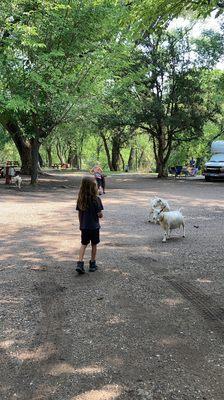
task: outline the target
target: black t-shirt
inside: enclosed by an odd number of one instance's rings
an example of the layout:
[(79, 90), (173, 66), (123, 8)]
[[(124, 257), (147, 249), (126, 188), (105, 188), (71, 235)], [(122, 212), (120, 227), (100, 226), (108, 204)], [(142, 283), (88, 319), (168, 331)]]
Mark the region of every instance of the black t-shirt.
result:
[(87, 209), (83, 211), (79, 209), (78, 204), (75, 209), (79, 211), (79, 214), (80, 230), (87, 229), (93, 230), (94, 229), (99, 229), (100, 227), (99, 218), (97, 214), (101, 212), (103, 210), (103, 206), (100, 198), (96, 196), (96, 199), (92, 200), (89, 205)]

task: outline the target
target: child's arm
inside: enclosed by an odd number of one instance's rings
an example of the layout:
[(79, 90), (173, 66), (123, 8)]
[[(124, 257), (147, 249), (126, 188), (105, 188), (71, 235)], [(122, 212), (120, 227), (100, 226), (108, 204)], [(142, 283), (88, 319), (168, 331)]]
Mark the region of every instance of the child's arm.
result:
[(100, 198), (98, 197), (96, 198), (97, 208), (96, 210), (98, 218), (103, 218), (103, 214), (102, 209), (103, 211), (103, 206)]

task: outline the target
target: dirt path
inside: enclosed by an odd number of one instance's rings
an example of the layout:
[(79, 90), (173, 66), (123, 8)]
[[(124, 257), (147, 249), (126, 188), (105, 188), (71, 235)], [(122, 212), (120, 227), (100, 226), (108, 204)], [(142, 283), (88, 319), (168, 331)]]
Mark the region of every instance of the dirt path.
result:
[[(105, 211), (98, 257), (99, 271), (79, 277), (75, 272), (75, 261), (80, 239), (77, 217), (74, 208), (80, 176), (56, 175), (42, 180), (38, 189), (31, 189), (27, 184), (20, 193), (16, 188), (6, 188), (0, 183), (1, 225), (0, 241), (1, 301), (1, 400), (10, 400), (224, 400), (224, 277), (223, 266), (224, 192), (223, 183), (208, 183), (198, 180), (176, 180), (162, 181), (138, 175), (124, 175), (108, 178), (107, 192), (103, 199)], [(147, 223), (148, 200), (155, 195), (166, 198), (174, 209), (181, 207), (186, 218), (186, 239), (180, 238), (177, 232), (166, 244), (162, 243), (162, 233), (160, 227)]]

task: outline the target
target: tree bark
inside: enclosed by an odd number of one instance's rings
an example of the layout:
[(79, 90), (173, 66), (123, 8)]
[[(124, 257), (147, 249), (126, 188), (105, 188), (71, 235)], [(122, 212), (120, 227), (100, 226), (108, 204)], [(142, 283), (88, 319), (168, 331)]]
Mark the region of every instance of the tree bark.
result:
[(165, 152), (164, 147), (164, 138), (163, 133), (162, 135), (158, 135), (157, 140), (157, 146), (156, 146), (154, 141), (154, 150), (156, 162), (156, 170), (158, 174), (157, 178), (167, 178), (168, 176), (168, 174), (166, 166), (167, 160), (164, 153)]
[(128, 166), (129, 170), (132, 170), (134, 166), (135, 159), (135, 155), (136, 151), (135, 148), (131, 147), (128, 161)]
[(103, 142), (107, 158), (108, 164), (110, 171), (114, 170), (113, 169), (113, 168), (111, 160), (109, 148), (107, 142), (105, 135), (101, 132), (100, 134), (103, 140)]
[(115, 135), (112, 140), (112, 159), (111, 163), (112, 165), (113, 171), (117, 171), (119, 170), (119, 166), (120, 150), (120, 145), (119, 141)]
[(78, 153), (77, 148), (72, 148), (72, 146), (69, 147), (68, 162), (71, 166), (71, 167), (76, 168), (79, 170), (80, 168), (80, 162)]
[(60, 143), (58, 142), (56, 145), (56, 147), (57, 155), (59, 159), (61, 164), (64, 164), (65, 162), (62, 152)]
[(52, 161), (52, 152), (51, 154), (52, 149), (51, 146), (47, 146), (46, 149), (47, 157), (48, 167), (52, 167), (53, 162)]
[(96, 157), (98, 161), (100, 157), (100, 154), (102, 146), (102, 141), (98, 139), (97, 143), (96, 152)]
[(141, 153), (138, 160), (138, 164), (140, 168), (143, 166), (144, 159), (145, 155), (145, 153), (144, 148), (141, 152)]
[(39, 150), (40, 144), (37, 139), (33, 138), (30, 140), (31, 146), (31, 156), (32, 160), (31, 171), (31, 184), (34, 185), (37, 183), (38, 178), (39, 160)]
[(31, 173), (31, 148), (29, 140), (25, 140), (21, 133), (19, 128), (16, 123), (12, 122), (8, 122), (4, 125), (5, 127), (9, 133), (19, 153), (21, 161), (21, 173), (26, 175), (30, 175)]
[(124, 159), (121, 153), (120, 154), (120, 159), (122, 163), (122, 168), (124, 172), (125, 169), (125, 164)]
[(40, 153), (38, 153), (39, 166), (40, 170), (44, 165), (43, 159)]

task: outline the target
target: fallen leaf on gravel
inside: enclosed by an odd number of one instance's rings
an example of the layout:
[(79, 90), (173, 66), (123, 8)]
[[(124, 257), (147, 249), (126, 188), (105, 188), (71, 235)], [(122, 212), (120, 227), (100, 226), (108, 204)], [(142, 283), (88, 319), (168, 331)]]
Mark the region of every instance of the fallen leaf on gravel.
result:
[(96, 298), (98, 299), (96, 300), (101, 300), (105, 297), (101, 296)]
[(41, 271), (46, 271), (47, 270), (47, 266), (35, 266), (30, 268), (32, 269), (30, 270)]

